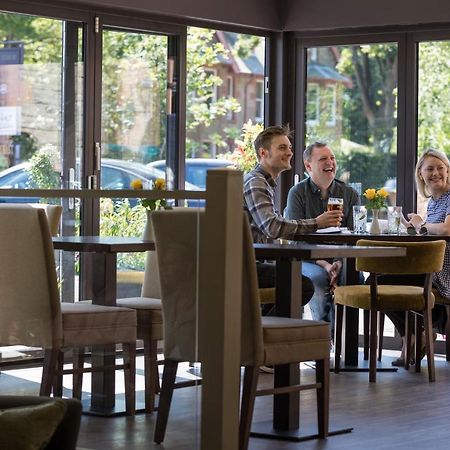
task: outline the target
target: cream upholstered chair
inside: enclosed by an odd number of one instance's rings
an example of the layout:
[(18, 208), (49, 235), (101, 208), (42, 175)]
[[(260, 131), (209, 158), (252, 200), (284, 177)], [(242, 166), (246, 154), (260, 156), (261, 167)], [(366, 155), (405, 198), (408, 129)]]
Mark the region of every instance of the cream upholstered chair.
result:
[[(429, 381), (435, 381), (433, 337), (431, 314), (435, 299), (431, 290), (432, 274), (442, 269), (446, 241), (441, 240), (428, 242), (405, 242), (362, 240), (357, 241), (358, 246), (387, 246), (404, 247), (408, 250), (406, 257), (380, 258), (361, 257), (356, 259), (356, 270), (370, 272), (370, 285), (338, 286), (334, 293), (336, 311), (335, 372), (339, 372), (342, 335), (343, 307), (347, 306), (364, 309), (370, 311), (369, 366), (369, 381), (376, 382), (377, 320), (378, 311), (405, 311), (407, 315), (407, 352), (405, 360), (405, 368), (409, 368), (411, 343), (410, 316), (411, 312), (421, 312), (423, 316), (426, 340), (428, 371)], [(404, 275), (409, 274), (414, 275), (425, 274), (425, 281), (423, 286), (377, 285), (377, 276), (380, 274)], [(420, 371), (420, 332), (416, 332), (416, 358), (416, 371)]]
[(40, 394), (48, 396), (55, 387), (55, 380), (62, 350), (66, 348), (81, 348), (92, 345), (122, 344), (124, 352), (124, 365), (102, 369), (111, 370), (121, 366), (125, 369), (126, 409), (128, 414), (134, 414), (135, 406), (135, 381), (136, 312), (132, 309), (75, 303), (60, 303), (59, 298), (53, 249), (48, 222), (42, 209), (4, 205), (0, 205), (0, 246), (2, 253), (0, 260), (0, 306), (2, 313), (0, 317), (0, 345), (22, 345), (44, 347), (44, 363)]
[[(249, 223), (244, 214), (243, 225), (244, 244), (243, 249), (243, 274), (241, 364), (245, 366), (240, 425), (240, 449), (245, 450), (248, 445), (255, 395), (273, 394), (276, 390), (269, 389), (260, 392), (256, 390), (260, 366), (296, 363), (309, 360), (316, 360), (316, 383), (301, 388), (317, 389), (318, 419), (319, 437), (324, 438), (328, 433), (329, 365), (329, 325), (323, 322), (275, 317), (261, 317), (260, 302), (258, 292), (255, 257)], [(198, 243), (197, 223), (202, 224), (203, 212), (187, 209), (183, 211), (155, 211), (153, 221), (160, 274), (164, 327), (164, 345), (165, 363), (154, 440), (159, 444), (164, 438), (178, 363), (182, 361), (202, 361), (202, 345), (200, 341), (198, 353), (196, 347), (197, 249)], [(282, 387), (283, 392), (299, 390), (299, 386)]]
[(147, 251), (146, 256), (145, 271), (141, 297), (127, 298), (121, 298), (117, 299), (117, 305), (124, 307), (135, 309), (137, 314), (137, 338), (143, 340), (144, 354), (144, 371), (145, 393), (145, 411), (150, 414), (154, 409), (155, 395), (159, 390), (159, 379), (157, 355), (157, 341), (163, 339), (163, 330), (162, 307), (160, 297), (160, 293), (159, 274), (155, 251)]

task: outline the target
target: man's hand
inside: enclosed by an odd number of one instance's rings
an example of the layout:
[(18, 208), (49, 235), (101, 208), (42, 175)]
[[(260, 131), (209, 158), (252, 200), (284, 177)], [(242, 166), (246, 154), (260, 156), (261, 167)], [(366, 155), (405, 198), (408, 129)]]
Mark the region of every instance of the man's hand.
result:
[(332, 293), (337, 286), (338, 279), (342, 268), (342, 262), (340, 261), (335, 261), (330, 265), (330, 269), (328, 271), (330, 278), (330, 290)]
[(340, 226), (342, 220), (343, 214), (344, 213), (340, 210), (332, 210), (334, 211), (329, 211), (325, 212), (317, 217), (316, 218), (317, 225), (319, 229), (323, 228)]
[(332, 293), (337, 286), (337, 282), (342, 268), (342, 262), (340, 261), (334, 261), (331, 265), (328, 261), (324, 260), (316, 260), (316, 264), (320, 266), (326, 270), (328, 274), (329, 278), (329, 279), (330, 290)]

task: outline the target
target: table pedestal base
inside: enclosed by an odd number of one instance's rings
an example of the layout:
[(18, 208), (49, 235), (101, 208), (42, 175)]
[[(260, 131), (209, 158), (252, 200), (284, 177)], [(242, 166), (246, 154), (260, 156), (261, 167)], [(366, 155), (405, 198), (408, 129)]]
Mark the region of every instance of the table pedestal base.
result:
[[(304, 429), (297, 428), (299, 429), (286, 430), (274, 429), (271, 420), (253, 423), (252, 426), (252, 430), (250, 434), (253, 437), (281, 440), (295, 442), (300, 442), (315, 439), (319, 439), (319, 435), (317, 433), (317, 425), (308, 427), (304, 427)], [(329, 430), (328, 436), (343, 434), (352, 432), (353, 427), (336, 430)]]
[[(89, 397), (82, 400), (82, 413), (83, 415), (103, 417), (109, 417), (122, 416), (126, 415), (125, 400), (123, 399), (116, 399), (114, 407), (109, 409), (101, 410), (91, 408), (91, 401)], [(136, 399), (136, 414), (145, 413), (145, 405), (144, 400)], [(158, 411), (156, 407), (154, 411)]]

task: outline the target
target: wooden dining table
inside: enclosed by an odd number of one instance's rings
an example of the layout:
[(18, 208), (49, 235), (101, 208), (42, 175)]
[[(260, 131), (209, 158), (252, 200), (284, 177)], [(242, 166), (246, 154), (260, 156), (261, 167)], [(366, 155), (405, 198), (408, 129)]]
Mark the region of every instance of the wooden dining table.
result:
[[(254, 244), (256, 259), (272, 260), (276, 261), (276, 293), (275, 306), (276, 314), (280, 316), (298, 318), (301, 314), (301, 265), (303, 260), (334, 258), (344, 258), (348, 260), (353, 260), (357, 257), (397, 257), (406, 255), (406, 249), (398, 247), (370, 247), (350, 245), (340, 245), (314, 244), (302, 242), (289, 242), (291, 243)], [(300, 411), (299, 406), (299, 392), (275, 395), (273, 402), (273, 420), (252, 424), (252, 435), (260, 437), (268, 437), (294, 441), (301, 441), (317, 437), (316, 433), (305, 435), (299, 426)], [(299, 364), (275, 366), (274, 381), (276, 386), (282, 386), (300, 384)], [(330, 435), (350, 432), (352, 428), (345, 428), (337, 430), (331, 430)]]
[[(142, 252), (155, 249), (153, 241), (145, 241), (140, 238), (134, 237), (75, 236), (53, 237), (53, 249), (74, 252), (91, 253), (92, 258), (89, 277), (91, 282), (92, 302), (99, 305), (115, 306), (117, 295), (117, 254), (127, 252)], [(84, 405), (84, 412), (102, 416), (110, 416), (125, 413), (124, 401), (116, 402), (115, 389), (115, 371), (99, 372), (92, 372), (92, 383), (90, 405)], [(115, 359), (115, 346), (95, 346), (92, 350), (92, 366), (113, 366)]]

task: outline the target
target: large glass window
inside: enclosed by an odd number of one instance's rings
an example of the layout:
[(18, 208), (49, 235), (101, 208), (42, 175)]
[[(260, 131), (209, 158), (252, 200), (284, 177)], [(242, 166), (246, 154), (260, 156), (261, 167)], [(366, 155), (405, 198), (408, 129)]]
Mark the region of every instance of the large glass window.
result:
[(337, 157), (338, 165), (337, 177), (346, 182), (353, 183), (361, 193), (368, 187), (386, 187), (392, 192), (388, 202), (395, 204), (395, 194), (397, 142), (397, 43), (383, 43), (379, 44), (308, 47), (305, 111), (306, 144), (317, 140), (328, 142)]
[(250, 121), (251, 124), (260, 123), (264, 121), (264, 77), (265, 39), (257, 36), (207, 29), (190, 27), (188, 31), (187, 44), (187, 56), (186, 155), (186, 189), (205, 189), (207, 170), (219, 166), (230, 165), (224, 160), (224, 155), (232, 153), (242, 138), (243, 126)]
[[(418, 157), (424, 151), (430, 148), (441, 150), (450, 156), (450, 46), (450, 40), (419, 42), (418, 99)], [(417, 194), (417, 212), (425, 217), (428, 200)]]

